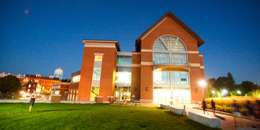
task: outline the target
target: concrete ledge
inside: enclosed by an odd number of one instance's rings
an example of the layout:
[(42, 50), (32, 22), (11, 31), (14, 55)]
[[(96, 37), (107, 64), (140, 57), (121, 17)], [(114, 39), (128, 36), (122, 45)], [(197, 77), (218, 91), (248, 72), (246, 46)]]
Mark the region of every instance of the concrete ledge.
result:
[(219, 118), (203, 114), (199, 114), (192, 112), (187, 113), (190, 115), (188, 115), (189, 119), (190, 119), (192, 120), (200, 123), (213, 128), (220, 128), (221, 130), (221, 122)]
[(160, 107), (164, 109), (170, 109), (170, 104), (160, 104)]
[(170, 107), (170, 111), (176, 114), (186, 116), (187, 115), (186, 111), (182, 108), (172, 107)]
[(59, 103), (63, 103), (76, 104), (95, 104), (95, 101), (62, 101)]

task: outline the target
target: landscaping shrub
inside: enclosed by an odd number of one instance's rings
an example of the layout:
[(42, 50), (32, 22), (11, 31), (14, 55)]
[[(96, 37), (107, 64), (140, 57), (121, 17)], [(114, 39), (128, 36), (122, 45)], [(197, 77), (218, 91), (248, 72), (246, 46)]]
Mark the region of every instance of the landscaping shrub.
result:
[(260, 98), (250, 97), (236, 96), (232, 96), (234, 97), (218, 98), (209, 98), (205, 99), (207, 105), (206, 105), (209, 110), (211, 107), (211, 100), (213, 99), (214, 103), (215, 101), (216, 110), (221, 111), (232, 113), (233, 109), (232, 104), (233, 104), (233, 100), (236, 100), (237, 104), (242, 108), (240, 110), (242, 115), (247, 115), (247, 109), (243, 106), (247, 103), (248, 99), (250, 101), (252, 105), (256, 105), (256, 100), (260, 100)]

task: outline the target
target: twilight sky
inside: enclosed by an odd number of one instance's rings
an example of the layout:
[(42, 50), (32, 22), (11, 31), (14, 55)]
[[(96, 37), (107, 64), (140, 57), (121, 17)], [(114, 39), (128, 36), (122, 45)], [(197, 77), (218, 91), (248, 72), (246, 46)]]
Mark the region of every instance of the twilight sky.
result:
[(0, 73), (4, 72), (14, 74), (40, 74), (43, 76), (49, 76), (54, 74), (54, 70), (60, 68), (64, 70), (64, 74), (63, 78), (70, 78), (70, 74), (81, 69), (84, 45), (82, 39), (118, 40), (122, 52), (131, 52), (135, 50), (135, 40), (146, 30), (168, 11), (172, 12), (201, 37), (205, 42), (199, 49), (199, 53), (203, 54), (206, 78), (216, 78), (220, 76), (226, 76), (230, 71), (238, 85), (243, 81), (248, 80), (260, 84), (260, 0), (232, 0), (188, 1), (184, 0), (180, 1), (169, 0), (169, 1), (159, 0), (124, 0), (112, 1), (106, 0), (100, 1), (88, 0), (66, 0), (62, 1), (58, 0), (0, 0)]

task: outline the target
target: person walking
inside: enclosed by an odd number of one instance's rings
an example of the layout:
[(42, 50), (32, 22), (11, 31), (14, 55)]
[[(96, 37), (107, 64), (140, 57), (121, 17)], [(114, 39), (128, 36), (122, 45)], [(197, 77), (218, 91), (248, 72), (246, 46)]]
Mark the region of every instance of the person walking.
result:
[(204, 114), (205, 114), (206, 106), (206, 102), (203, 98), (202, 102), (202, 106)]
[(240, 118), (241, 116), (240, 110), (240, 106), (236, 103), (236, 100), (233, 100), (233, 105), (232, 103), (233, 111), (234, 117), (233, 115), (234, 119), (234, 124), (232, 124), (236, 127), (237, 127), (236, 123), (237, 125), (237, 118)]
[(212, 98), (211, 102), (211, 106), (213, 113), (214, 116), (215, 114), (215, 103)]
[(248, 99), (246, 106), (245, 104), (245, 108), (247, 109), (248, 113), (248, 115), (251, 119), (253, 124), (252, 127), (255, 128), (256, 128), (254, 118), (254, 113), (255, 115), (254, 111), (254, 107), (250, 102)]
[(30, 96), (29, 110), (30, 113), (32, 109), (35, 102), (36, 97), (35, 90)]
[(257, 111), (257, 115), (260, 120), (260, 101), (258, 100), (256, 100), (257, 104), (255, 106), (255, 110)]

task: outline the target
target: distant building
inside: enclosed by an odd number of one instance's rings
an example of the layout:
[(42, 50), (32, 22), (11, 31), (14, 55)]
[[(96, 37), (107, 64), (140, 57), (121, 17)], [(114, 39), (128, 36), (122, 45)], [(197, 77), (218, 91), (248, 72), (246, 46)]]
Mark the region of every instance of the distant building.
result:
[(41, 76), (40, 74), (34, 75), (32, 75), (26, 74), (24, 78), (21, 79), (21, 83), (22, 81), (25, 85), (25, 88), (26, 86), (25, 92), (30, 93), (34, 92), (32, 91), (41, 92), (45, 92), (50, 94), (52, 84), (60, 83), (62, 81), (58, 79), (60, 78), (56, 78), (52, 76)]
[(78, 92), (78, 88), (80, 79), (80, 71), (78, 71), (71, 74), (71, 81), (70, 79), (64, 80), (61, 81), (63, 82), (57, 83), (52, 85), (51, 94), (54, 94), (61, 95), (61, 100), (76, 101), (77, 101), (78, 95), (77, 97)]

